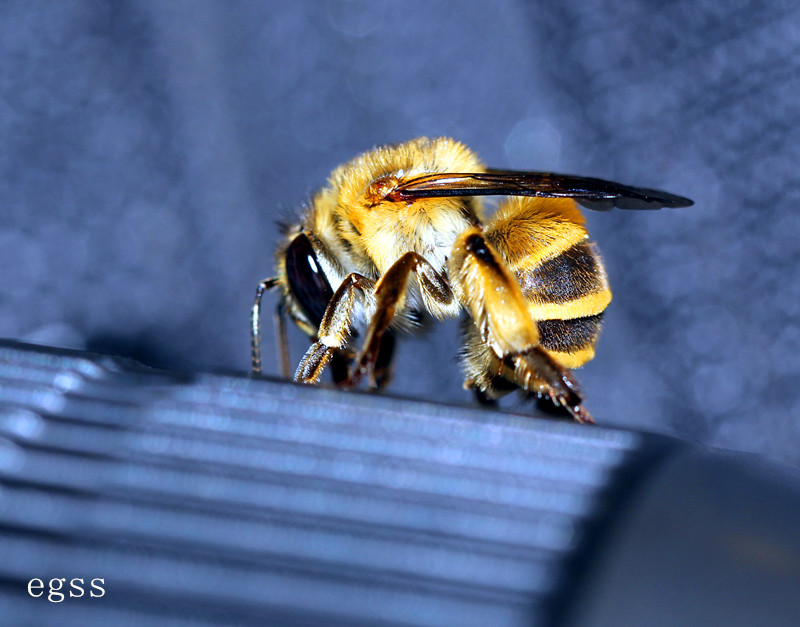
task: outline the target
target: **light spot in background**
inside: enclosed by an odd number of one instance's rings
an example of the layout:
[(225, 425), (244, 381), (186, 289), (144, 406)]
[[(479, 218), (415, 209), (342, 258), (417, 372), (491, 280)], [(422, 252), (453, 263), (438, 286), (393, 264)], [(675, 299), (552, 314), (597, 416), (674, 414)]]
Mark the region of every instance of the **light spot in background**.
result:
[(379, 0), (370, 1), (364, 0), (329, 0), (327, 8), (328, 17), (331, 24), (338, 32), (350, 37), (363, 37), (379, 29), (383, 24), (387, 7), (386, 2)]
[(23, 466), (25, 462), (25, 453), (23, 449), (7, 438), (0, 437), (0, 469), (9, 473), (20, 470)]
[(533, 170), (537, 169), (550, 171), (558, 168), (561, 149), (561, 134), (546, 118), (526, 118), (516, 123), (508, 135), (504, 143), (504, 150), (509, 168), (514, 169)]
[(731, 346), (742, 346), (746, 339), (746, 335), (742, 323), (726, 308), (722, 306), (697, 306), (692, 312), (692, 316), (685, 327), (683, 344), (687, 346), (695, 356), (705, 359), (718, 359), (729, 352)]
[(650, 86), (642, 84), (628, 84), (615, 89), (616, 95), (615, 102), (616, 114), (622, 119), (629, 120), (632, 125), (646, 124), (649, 120), (656, 116), (660, 100), (652, 98)]
[[(641, 263), (646, 270), (648, 281), (647, 286), (649, 291), (661, 298), (663, 302), (671, 306), (683, 306), (687, 299), (693, 298), (698, 289), (703, 289), (706, 279), (702, 274), (697, 272), (698, 256), (704, 253), (699, 246), (677, 243), (664, 243), (656, 240), (649, 252), (652, 256)], [(625, 268), (614, 268), (615, 274), (624, 275)]]
[(691, 388), (697, 406), (701, 407), (707, 416), (723, 416), (739, 408), (742, 404), (748, 385), (745, 372), (739, 371), (731, 371), (728, 363), (722, 359), (714, 363), (698, 363), (691, 377)]
[(20, 438), (31, 440), (39, 437), (44, 430), (44, 421), (41, 416), (30, 410), (21, 408), (12, 408), (8, 407), (0, 410), (0, 423), (4, 432), (12, 434)]

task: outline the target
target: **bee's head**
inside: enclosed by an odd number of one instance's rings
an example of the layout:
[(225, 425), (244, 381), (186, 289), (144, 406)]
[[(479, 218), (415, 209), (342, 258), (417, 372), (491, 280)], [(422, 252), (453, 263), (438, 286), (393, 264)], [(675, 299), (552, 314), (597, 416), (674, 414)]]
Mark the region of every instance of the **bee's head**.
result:
[(283, 272), (286, 282), (286, 296), (289, 313), (298, 325), (310, 336), (316, 336), (318, 329), (328, 305), (333, 296), (333, 291), (307, 234), (301, 230), (291, 239), (282, 255)]

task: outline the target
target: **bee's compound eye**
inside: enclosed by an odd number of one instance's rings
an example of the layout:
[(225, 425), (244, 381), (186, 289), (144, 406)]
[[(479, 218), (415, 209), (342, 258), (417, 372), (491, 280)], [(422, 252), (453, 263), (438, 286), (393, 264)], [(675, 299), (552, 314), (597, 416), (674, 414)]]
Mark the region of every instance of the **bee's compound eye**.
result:
[(318, 328), (329, 303), (333, 296), (333, 292), (319, 263), (316, 255), (308, 238), (304, 233), (300, 233), (290, 244), (286, 252), (285, 266), (288, 283), (292, 295), (296, 299), (309, 321)]

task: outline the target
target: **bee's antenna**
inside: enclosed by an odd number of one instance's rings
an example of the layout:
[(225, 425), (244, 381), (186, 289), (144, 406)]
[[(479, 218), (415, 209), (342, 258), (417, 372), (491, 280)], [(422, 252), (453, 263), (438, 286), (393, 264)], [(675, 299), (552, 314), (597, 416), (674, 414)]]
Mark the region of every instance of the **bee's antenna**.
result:
[[(280, 280), (276, 278), (262, 280), (258, 285), (254, 302), (251, 312), (251, 349), (252, 371), (257, 374), (262, 374), (261, 345), (261, 305), (262, 297), (265, 291), (280, 285)], [(284, 313), (283, 303), (281, 300), (276, 307), (276, 316), (277, 328), (279, 336), (278, 341), (281, 352), (281, 364), (283, 376), (288, 376), (289, 366), (288, 345), (283, 313)]]

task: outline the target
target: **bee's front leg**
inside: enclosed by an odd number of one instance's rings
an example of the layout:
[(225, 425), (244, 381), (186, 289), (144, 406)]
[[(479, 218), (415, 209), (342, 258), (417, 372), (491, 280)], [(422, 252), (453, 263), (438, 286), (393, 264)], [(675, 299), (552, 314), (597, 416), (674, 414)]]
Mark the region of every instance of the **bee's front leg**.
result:
[(353, 273), (347, 276), (331, 298), (321, 322), (316, 339), (306, 352), (294, 375), (294, 381), (311, 384), (317, 383), (324, 368), (330, 361), (334, 352), (344, 347), (352, 330), (354, 306), (358, 295), (368, 299), (374, 288), (374, 282), (361, 274)]

